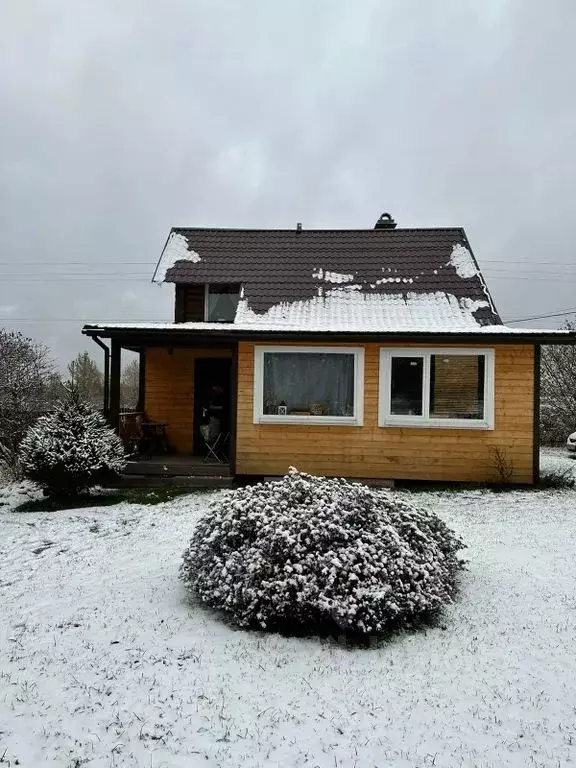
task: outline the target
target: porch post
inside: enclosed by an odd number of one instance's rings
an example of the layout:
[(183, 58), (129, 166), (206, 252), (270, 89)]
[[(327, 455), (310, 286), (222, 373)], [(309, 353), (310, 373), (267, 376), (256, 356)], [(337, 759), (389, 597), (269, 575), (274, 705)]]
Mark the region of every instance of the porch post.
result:
[(540, 400), (541, 378), (541, 346), (538, 344), (534, 344), (534, 381), (533, 404), (533, 475), (532, 479), (534, 484), (538, 484), (540, 480)]
[(112, 339), (111, 344), (111, 359), (110, 382), (110, 399), (109, 418), (111, 426), (118, 432), (119, 426), (120, 398), (121, 362), (121, 347), (120, 342), (116, 339)]
[(104, 388), (103, 392), (104, 408), (104, 418), (109, 419), (110, 385), (110, 351), (106, 346), (104, 357)]
[(236, 451), (237, 429), (238, 386), (238, 342), (235, 342), (232, 351), (231, 377), (230, 396), (230, 432), (229, 455), (230, 470), (233, 477), (236, 473)]
[(110, 351), (107, 345), (103, 343), (99, 337), (95, 336), (91, 338), (104, 352), (104, 370), (103, 393), (103, 414), (105, 419), (109, 419), (109, 385), (110, 363)]
[(145, 412), (145, 393), (146, 371), (146, 355), (145, 350), (140, 350), (139, 357), (139, 383), (138, 392), (137, 411), (141, 412)]

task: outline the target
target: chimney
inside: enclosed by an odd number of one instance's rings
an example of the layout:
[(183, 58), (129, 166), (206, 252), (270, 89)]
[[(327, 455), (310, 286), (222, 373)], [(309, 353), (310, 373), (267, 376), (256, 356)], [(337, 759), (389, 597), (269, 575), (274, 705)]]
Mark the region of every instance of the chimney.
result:
[(296, 228), (296, 232), (299, 233), (301, 233), (302, 229), (302, 224), (301, 222), (297, 222)]
[(396, 229), (396, 222), (389, 213), (385, 212), (380, 217), (376, 223), (373, 229)]

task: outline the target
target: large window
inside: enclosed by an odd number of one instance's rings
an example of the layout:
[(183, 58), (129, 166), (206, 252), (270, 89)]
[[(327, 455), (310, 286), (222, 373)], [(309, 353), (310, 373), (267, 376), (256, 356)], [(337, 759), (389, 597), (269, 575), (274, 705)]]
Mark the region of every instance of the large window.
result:
[(397, 350), (382, 349), (380, 363), (380, 406), (379, 421), (380, 425), (452, 427), (493, 429), (494, 354), (493, 350), (455, 349), (422, 350), (414, 349)]
[(317, 347), (255, 347), (254, 423), (300, 423), (361, 425), (363, 416), (363, 348)]
[(212, 322), (233, 322), (235, 318), (240, 294), (240, 286), (236, 284), (207, 284), (205, 288), (205, 321)]

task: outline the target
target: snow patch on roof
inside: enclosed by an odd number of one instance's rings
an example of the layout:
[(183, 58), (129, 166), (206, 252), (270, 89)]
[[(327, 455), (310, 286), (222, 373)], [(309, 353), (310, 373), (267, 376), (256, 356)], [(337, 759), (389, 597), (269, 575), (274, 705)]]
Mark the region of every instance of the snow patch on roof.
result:
[(328, 283), (339, 284), (352, 282), (354, 279), (354, 274), (341, 273), (328, 270), (324, 271), (323, 268), (319, 268), (313, 272), (312, 276), (316, 279), (323, 280)]
[(447, 265), (450, 265), (454, 267), (459, 277), (463, 278), (463, 279), (475, 277), (478, 273), (478, 269), (470, 251), (461, 244), (453, 245), (453, 250)]
[(377, 280), (376, 285), (384, 284), (389, 283), (408, 283), (412, 284), (415, 280), (411, 277), (385, 277)]
[(329, 290), (325, 295), (299, 301), (274, 305), (264, 313), (255, 313), (244, 299), (239, 302), (235, 321), (232, 327), (245, 329), (278, 330), (384, 332), (407, 331), (478, 331), (481, 327), (473, 314), (479, 309), (488, 306), (488, 302), (457, 298), (453, 295), (440, 292), (423, 294), (413, 292), (393, 294), (368, 294), (360, 292), (356, 285), (343, 288)]
[(187, 237), (172, 231), (162, 253), (158, 266), (152, 282), (161, 283), (166, 280), (167, 272), (179, 261), (191, 261), (196, 263), (201, 261), (201, 257), (196, 251), (189, 249)]

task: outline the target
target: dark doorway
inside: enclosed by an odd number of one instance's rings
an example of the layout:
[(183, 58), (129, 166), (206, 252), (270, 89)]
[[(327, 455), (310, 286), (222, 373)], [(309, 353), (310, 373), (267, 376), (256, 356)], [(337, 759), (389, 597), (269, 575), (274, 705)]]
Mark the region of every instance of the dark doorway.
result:
[(225, 434), (231, 430), (231, 372), (232, 360), (228, 358), (196, 358), (194, 372), (194, 414), (193, 451), (194, 455), (204, 456), (206, 452), (205, 443), (200, 430), (201, 425), (206, 424), (211, 413), (217, 413), (220, 419), (222, 432)]

